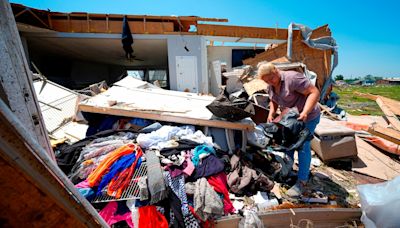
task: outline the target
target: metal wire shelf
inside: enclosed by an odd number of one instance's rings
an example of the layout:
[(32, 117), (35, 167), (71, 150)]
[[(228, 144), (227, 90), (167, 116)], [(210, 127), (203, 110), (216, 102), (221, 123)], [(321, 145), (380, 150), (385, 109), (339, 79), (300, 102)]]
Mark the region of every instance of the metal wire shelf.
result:
[(139, 186), (138, 184), (139, 178), (147, 175), (147, 166), (145, 162), (142, 162), (141, 166), (135, 172), (130, 183), (128, 187), (122, 194), (120, 198), (116, 198), (112, 196), (110, 196), (105, 193), (104, 194), (100, 196), (96, 196), (91, 202), (93, 203), (97, 203), (115, 201), (119, 201), (132, 199), (136, 199), (140, 198), (139, 193)]

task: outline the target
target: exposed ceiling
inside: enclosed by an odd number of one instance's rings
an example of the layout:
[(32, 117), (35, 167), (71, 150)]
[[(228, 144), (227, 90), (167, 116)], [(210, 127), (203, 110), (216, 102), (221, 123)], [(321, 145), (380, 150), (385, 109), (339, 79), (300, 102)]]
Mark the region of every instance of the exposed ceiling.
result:
[(134, 40), (133, 48), (135, 58), (143, 60), (144, 61), (134, 60), (127, 60), (120, 39), (94, 38), (66, 38), (34, 37), (27, 36), (28, 48), (31, 56), (32, 55), (38, 54), (42, 56), (59, 56), (93, 62), (97, 62), (116, 65), (136, 67), (168, 67), (167, 40), (162, 39)]

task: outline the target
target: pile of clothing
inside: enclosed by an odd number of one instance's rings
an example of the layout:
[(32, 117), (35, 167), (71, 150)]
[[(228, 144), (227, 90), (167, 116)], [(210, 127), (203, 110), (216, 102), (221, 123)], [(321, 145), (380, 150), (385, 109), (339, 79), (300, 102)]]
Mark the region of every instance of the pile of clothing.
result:
[[(81, 193), (90, 201), (99, 196), (109, 196), (116, 200), (106, 203), (93, 201), (94, 206), (109, 225), (124, 224), (132, 227), (142, 224), (153, 227), (192, 227), (209, 226), (214, 220), (226, 215), (240, 212), (243, 207), (234, 205), (232, 200), (236, 197), (250, 197), (262, 193), (268, 196), (274, 185), (274, 181), (279, 180), (287, 176), (293, 163), (281, 153), (252, 146), (248, 146), (246, 151), (240, 151), (241, 145), (238, 146), (233, 154), (215, 147), (213, 138), (192, 126), (173, 126), (141, 121), (135, 123), (144, 123), (140, 130), (111, 130), (99, 132), (67, 147), (59, 147), (58, 158), (59, 164), (68, 175)], [(125, 197), (124, 192), (134, 184), (138, 186), (137, 198)], [(143, 176), (135, 176), (136, 171), (144, 168), (148, 173)], [(70, 159), (67, 163), (66, 158)]]

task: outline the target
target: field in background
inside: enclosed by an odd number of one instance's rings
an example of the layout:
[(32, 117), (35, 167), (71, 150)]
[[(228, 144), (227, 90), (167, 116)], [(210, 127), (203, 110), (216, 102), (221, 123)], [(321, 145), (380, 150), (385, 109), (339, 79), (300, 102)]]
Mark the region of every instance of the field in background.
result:
[(333, 91), (337, 93), (340, 97), (338, 104), (340, 108), (342, 108), (350, 114), (355, 115), (383, 115), (382, 111), (376, 103), (376, 102), (368, 99), (359, 97), (354, 94), (355, 92), (368, 93), (384, 96), (388, 98), (394, 99), (400, 101), (400, 86), (389, 86), (377, 85), (375, 86), (353, 86), (339, 87), (335, 87)]

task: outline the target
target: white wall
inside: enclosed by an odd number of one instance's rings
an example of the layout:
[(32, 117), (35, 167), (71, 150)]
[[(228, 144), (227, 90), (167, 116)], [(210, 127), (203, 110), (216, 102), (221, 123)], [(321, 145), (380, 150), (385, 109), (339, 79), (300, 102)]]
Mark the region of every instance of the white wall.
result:
[[(171, 35), (167, 37), (168, 41), (168, 62), (169, 68), (170, 90), (178, 90), (177, 81), (176, 56), (195, 56), (197, 59), (197, 74), (198, 78), (197, 83), (198, 86), (197, 91), (189, 91), (198, 93), (203, 92), (208, 92), (208, 84), (207, 63), (206, 65), (207, 58), (206, 43), (204, 38), (200, 36), (189, 36), (187, 35), (183, 36), (175, 35)], [(189, 51), (184, 50), (185, 45)]]

